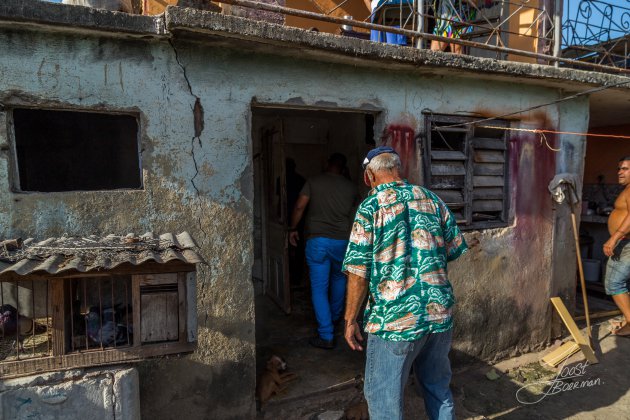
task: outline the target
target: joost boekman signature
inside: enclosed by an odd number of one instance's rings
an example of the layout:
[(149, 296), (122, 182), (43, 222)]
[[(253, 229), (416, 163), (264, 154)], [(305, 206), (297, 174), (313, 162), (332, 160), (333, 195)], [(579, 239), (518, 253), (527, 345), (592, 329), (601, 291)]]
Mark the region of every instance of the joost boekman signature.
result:
[[(532, 383), (525, 385), (517, 390), (516, 397), (519, 403), (524, 404), (534, 404), (538, 403), (548, 396), (583, 388), (589, 388), (595, 386), (602, 385), (600, 378), (578, 380), (586, 375), (586, 368), (588, 365), (588, 361), (584, 361), (568, 368), (563, 364), (559, 372), (553, 379), (546, 381), (541, 381)], [(546, 390), (541, 395), (534, 394), (534, 400), (528, 401), (532, 396), (532, 392), (525, 394), (530, 398), (524, 399), (523, 391), (527, 391), (529, 388), (538, 387), (545, 384)]]

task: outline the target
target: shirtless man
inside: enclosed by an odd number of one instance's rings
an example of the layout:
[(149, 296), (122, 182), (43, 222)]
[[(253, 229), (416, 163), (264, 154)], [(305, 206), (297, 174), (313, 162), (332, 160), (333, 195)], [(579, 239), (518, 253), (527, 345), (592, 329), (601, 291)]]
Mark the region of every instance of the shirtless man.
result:
[(618, 165), (618, 182), (625, 187), (614, 203), (614, 209), (608, 218), (608, 228), (611, 236), (603, 246), (603, 251), (606, 256), (610, 257), (607, 264), (605, 282), (606, 294), (611, 295), (624, 317), (624, 321), (618, 328), (613, 330), (614, 335), (630, 337), (630, 296), (629, 292), (630, 274), (630, 237), (626, 235), (630, 234), (630, 156), (621, 158)]

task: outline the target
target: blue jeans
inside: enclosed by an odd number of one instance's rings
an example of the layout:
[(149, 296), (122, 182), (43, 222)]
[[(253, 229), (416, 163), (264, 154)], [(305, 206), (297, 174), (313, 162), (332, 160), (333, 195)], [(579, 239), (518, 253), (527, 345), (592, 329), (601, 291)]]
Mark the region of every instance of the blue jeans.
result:
[(346, 289), (346, 276), (340, 271), (348, 242), (347, 240), (338, 240), (321, 237), (309, 238), (306, 243), (305, 256), (309, 267), (313, 306), (318, 325), (318, 333), (323, 340), (332, 340), (334, 330), (333, 323), (341, 317)]
[(630, 278), (630, 242), (623, 240), (615, 248), (613, 256), (608, 259), (605, 277), (605, 287), (607, 295), (617, 295), (629, 292), (628, 285)]
[(403, 420), (403, 403), (404, 389), (413, 364), (415, 376), (423, 392), (425, 407), (428, 417), (432, 420), (441, 420), (454, 419), (454, 402), (449, 386), (451, 378), (451, 370), (448, 355), (451, 346), (452, 330), (441, 333), (427, 334), (418, 340), (409, 342), (404, 341), (398, 342), (384, 340), (376, 335), (368, 334), (367, 353), (364, 392), (368, 404), (370, 420)]

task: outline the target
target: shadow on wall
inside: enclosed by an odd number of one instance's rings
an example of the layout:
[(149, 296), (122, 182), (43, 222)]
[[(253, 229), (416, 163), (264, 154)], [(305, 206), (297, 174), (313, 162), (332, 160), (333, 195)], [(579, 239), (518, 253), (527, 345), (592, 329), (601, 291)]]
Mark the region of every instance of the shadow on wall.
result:
[[(473, 355), (483, 360), (495, 360), (506, 357), (512, 357), (525, 351), (531, 350), (532, 338), (531, 324), (532, 310), (530, 306), (517, 305), (515, 300), (504, 295), (479, 294), (469, 294), (455, 305), (454, 316), (454, 345), (470, 357)], [(538, 343), (537, 348), (547, 343)]]
[(252, 356), (251, 363), (243, 362), (226, 361), (213, 365), (203, 364), (192, 360), (188, 357), (175, 357), (149, 360), (139, 365), (140, 381), (140, 405), (142, 418), (153, 419), (229, 419), (252, 418), (255, 411), (254, 393), (255, 389), (255, 362)]

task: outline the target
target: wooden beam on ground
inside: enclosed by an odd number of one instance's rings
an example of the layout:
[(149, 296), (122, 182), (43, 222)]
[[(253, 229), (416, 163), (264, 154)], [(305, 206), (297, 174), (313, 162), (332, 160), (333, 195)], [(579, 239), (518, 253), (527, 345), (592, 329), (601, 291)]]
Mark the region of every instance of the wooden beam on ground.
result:
[(583, 336), (580, 330), (571, 316), (563, 302), (559, 297), (552, 297), (551, 301), (571, 335), (588, 361), (592, 364), (599, 363), (591, 347), (588, 339)]
[(553, 351), (542, 358), (543, 362), (553, 367), (558, 366), (564, 360), (580, 350), (580, 346), (574, 341), (570, 341), (565, 343), (558, 348)]
[[(590, 318), (593, 319), (602, 318), (606, 317), (619, 315), (621, 314), (621, 310), (612, 310), (610, 311), (596, 312), (592, 314), (590, 314)], [(587, 318), (583, 315), (582, 315), (574, 317), (576, 321), (584, 320)]]

